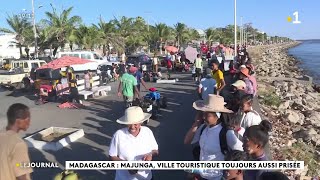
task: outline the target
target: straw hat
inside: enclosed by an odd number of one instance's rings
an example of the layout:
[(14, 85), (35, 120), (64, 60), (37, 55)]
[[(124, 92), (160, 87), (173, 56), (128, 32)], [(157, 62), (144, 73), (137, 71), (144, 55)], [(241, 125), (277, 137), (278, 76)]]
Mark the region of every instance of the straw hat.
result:
[(241, 65), (240, 68), (241, 70), (243, 68), (247, 68), (246, 65)]
[(221, 112), (228, 113), (232, 113), (234, 112), (226, 108), (225, 108), (224, 104), (225, 105), (224, 99), (222, 96), (211, 94), (209, 94), (209, 96), (208, 101), (199, 100), (194, 102), (193, 104), (193, 108), (194, 108), (197, 110), (207, 112)]
[(123, 116), (117, 120), (117, 123), (122, 124), (130, 125), (131, 124), (137, 124), (142, 123), (146, 120), (148, 120), (151, 116), (152, 115), (148, 113), (144, 113), (141, 107), (135, 106), (133, 106), (126, 109), (125, 112), (124, 116)]
[(245, 89), (246, 87), (246, 85), (244, 81), (242, 80), (237, 80), (236, 82), (231, 85), (234, 86), (238, 88), (242, 88)]
[(247, 77), (250, 77), (249, 70), (248, 68), (241, 68), (240, 72)]

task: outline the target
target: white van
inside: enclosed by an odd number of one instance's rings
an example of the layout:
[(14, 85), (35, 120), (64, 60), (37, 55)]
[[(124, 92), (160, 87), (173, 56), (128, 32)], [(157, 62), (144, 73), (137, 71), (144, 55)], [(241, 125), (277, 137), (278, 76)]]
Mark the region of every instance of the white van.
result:
[(23, 72), (27, 73), (31, 72), (32, 68), (35, 68), (36, 69), (40, 67), (45, 64), (48, 64), (43, 60), (13, 60), (15, 61), (11, 61), (11, 69), (8, 71), (10, 72), (17, 68), (19, 68), (23, 69)]
[(64, 56), (69, 56), (76, 57), (89, 60), (94, 61), (94, 62), (81, 65), (74, 65), (70, 66), (75, 70), (73, 71), (84, 71), (86, 70), (95, 71), (98, 69), (99, 65), (107, 64), (109, 62), (101, 57), (101, 56), (94, 52), (86, 51), (74, 51), (72, 52), (59, 52), (57, 56), (57, 58), (60, 58)]

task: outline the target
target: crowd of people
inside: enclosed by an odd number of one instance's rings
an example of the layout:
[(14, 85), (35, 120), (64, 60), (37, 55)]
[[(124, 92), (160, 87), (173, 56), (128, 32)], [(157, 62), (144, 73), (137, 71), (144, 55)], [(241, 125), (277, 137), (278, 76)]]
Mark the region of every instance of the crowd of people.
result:
[[(272, 128), (271, 123), (261, 118), (258, 112), (253, 109), (253, 105), (254, 99), (257, 94), (257, 85), (253, 66), (247, 52), (243, 49), (238, 59), (231, 63), (229, 70), (235, 70), (234, 72), (230, 72), (231, 80), (228, 85), (224, 77), (227, 73), (221, 67), (221, 63), (216, 59), (211, 60), (210, 67), (203, 71), (203, 61), (198, 54), (195, 65), (197, 74), (199, 99), (193, 103), (193, 107), (197, 112), (194, 122), (185, 136), (184, 143), (193, 145), (193, 160), (200, 161), (263, 161), (272, 160), (268, 150), (269, 133)], [(141, 124), (150, 116), (139, 107), (134, 106), (126, 109), (124, 116), (117, 120), (118, 123), (127, 125), (127, 127), (119, 130), (113, 136), (110, 147), (109, 154), (112, 160), (119, 161), (134, 160), (138, 161), (143, 160), (152, 160), (153, 156), (158, 155), (158, 145), (151, 130)], [(243, 179), (247, 180), (266, 179), (287, 179), (287, 177), (279, 172), (272, 172), (264, 169), (256, 170), (209, 170), (195, 171), (190, 176), (191, 179), (218, 179), (239, 180)], [(153, 179), (152, 172), (143, 170), (128, 171), (124, 170), (117, 170), (116, 179)], [(131, 73), (135, 72), (130, 70)]]
[[(268, 149), (269, 133), (272, 127), (270, 122), (262, 119), (257, 111), (253, 110), (253, 105), (254, 99), (257, 94), (257, 85), (255, 77), (254, 69), (248, 54), (243, 50), (238, 59), (231, 63), (229, 70), (235, 70), (227, 72), (220, 68), (222, 64), (216, 59), (210, 60), (210, 66), (204, 70), (203, 66), (203, 62), (199, 54), (195, 62), (196, 71), (197, 76), (199, 99), (194, 102), (192, 106), (196, 111), (195, 119), (185, 136), (184, 143), (193, 145), (192, 156), (194, 161), (262, 161), (271, 160)], [(137, 106), (132, 106), (133, 97), (140, 97), (140, 83), (147, 91), (148, 89), (138, 68), (134, 66), (131, 66), (121, 74), (118, 89), (118, 96), (123, 98), (126, 104), (126, 108), (123, 116), (116, 121), (116, 122), (127, 126), (115, 132), (110, 143), (109, 154), (112, 161), (150, 161), (159, 154), (158, 144), (151, 130), (142, 124), (152, 116), (148, 113), (144, 112), (142, 108)], [(0, 180), (29, 179), (29, 175), (33, 170), (28, 168), (22, 169), (17, 167), (15, 163), (25, 162), (29, 162), (28, 151), (26, 144), (18, 135), (19, 130), (25, 130), (29, 127), (30, 121), (30, 112), (28, 107), (22, 104), (13, 104), (9, 109), (7, 113), (8, 123), (7, 130), (0, 132)], [(264, 169), (254, 170), (213, 170), (207, 169), (188, 175), (192, 179), (229, 179), (227, 180), (288, 179), (282, 173), (276, 172), (270, 172)], [(144, 179), (149, 180), (154, 178), (151, 170), (116, 170), (116, 180), (133, 180)], [(232, 77), (230, 82), (224, 77), (228, 74)]]

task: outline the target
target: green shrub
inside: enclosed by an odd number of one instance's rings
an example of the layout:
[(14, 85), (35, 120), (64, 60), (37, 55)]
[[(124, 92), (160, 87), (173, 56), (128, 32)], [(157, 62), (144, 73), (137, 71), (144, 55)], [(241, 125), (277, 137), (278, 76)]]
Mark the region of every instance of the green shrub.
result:
[(269, 106), (274, 106), (279, 107), (281, 103), (281, 98), (275, 94), (273, 93), (265, 93), (263, 96), (263, 103)]
[(319, 172), (320, 166), (320, 160), (315, 153), (313, 148), (302, 142), (298, 142), (294, 144), (293, 143), (292, 147), (287, 147), (282, 150), (284, 158), (293, 161), (304, 161), (306, 167), (307, 164), (308, 166), (308, 171), (307, 176), (315, 177), (316, 176), (320, 176), (320, 170)]

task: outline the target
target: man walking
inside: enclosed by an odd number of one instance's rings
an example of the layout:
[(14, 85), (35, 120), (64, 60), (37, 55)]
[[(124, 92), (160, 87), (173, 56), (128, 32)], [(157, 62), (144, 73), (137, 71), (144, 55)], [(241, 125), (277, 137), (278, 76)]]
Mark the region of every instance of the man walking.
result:
[(137, 79), (137, 86), (139, 93), (141, 90), (141, 84), (142, 84), (147, 92), (148, 89), (145, 82), (143, 78), (143, 74), (138, 70), (139, 69), (135, 67), (131, 67), (129, 70), (132, 75)]
[(26, 167), (20, 167), (20, 163), (30, 163), (27, 144), (24, 141), (19, 135), (19, 131), (25, 131), (29, 128), (30, 122), (30, 112), (28, 107), (23, 104), (18, 103), (10, 106), (7, 112), (7, 118), (8, 122), (7, 126), (5, 130), (0, 131), (0, 180), (31, 180), (30, 175), (33, 171), (32, 168)]
[(126, 108), (131, 106), (134, 99), (134, 95), (135, 93), (137, 97), (140, 97), (138, 87), (137, 89), (138, 82), (137, 84), (137, 79), (132, 75), (132, 70), (131, 68), (136, 68), (134, 67), (130, 67), (131, 71), (130, 72), (131, 74), (127, 73), (124, 73), (120, 78), (120, 82), (118, 88), (118, 96), (119, 98), (122, 94), (125, 102)]
[(212, 69), (208, 68), (206, 70), (206, 76), (202, 79), (201, 80), (198, 88), (198, 92), (201, 96), (202, 100), (207, 101), (209, 97), (209, 94), (213, 94), (215, 93), (216, 85), (216, 81), (212, 78), (211, 74), (211, 70)]
[(213, 68), (212, 75), (213, 79), (215, 79), (217, 83), (217, 94), (221, 96), (223, 96), (223, 94), (220, 94), (225, 86), (227, 84), (225, 84), (223, 72), (219, 69), (219, 66), (220, 64), (218, 60), (213, 60), (212, 63), (212, 70)]
[(203, 68), (203, 62), (201, 58), (200, 59), (200, 54), (197, 54), (197, 57), (195, 61), (195, 69), (196, 67), (195, 71), (196, 71), (197, 82), (200, 82), (202, 74)]

